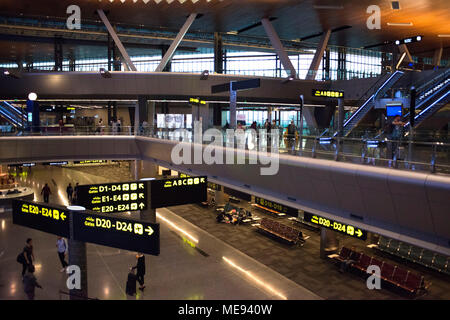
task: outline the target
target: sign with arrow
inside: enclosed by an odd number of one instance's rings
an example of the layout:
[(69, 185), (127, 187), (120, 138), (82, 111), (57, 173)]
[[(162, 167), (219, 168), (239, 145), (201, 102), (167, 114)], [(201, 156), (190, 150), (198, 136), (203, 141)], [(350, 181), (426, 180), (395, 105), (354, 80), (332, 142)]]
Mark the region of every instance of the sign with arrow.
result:
[(367, 240), (367, 231), (361, 229), (355, 226), (350, 225), (346, 224), (326, 218), (306, 212), (304, 214), (304, 220), (322, 227), (324, 227), (343, 234), (362, 240)]
[(15, 200), (13, 203), (13, 223), (19, 225), (39, 230), (45, 232), (50, 233), (64, 237), (69, 237), (69, 220), (67, 210), (65, 207), (56, 206), (54, 205), (50, 206), (46, 204), (21, 200)]
[(124, 182), (79, 186), (77, 190), (78, 200), (78, 204), (89, 210), (104, 213), (113, 213), (130, 211), (145, 210), (147, 209), (147, 183), (142, 181), (135, 181), (131, 182)]
[(118, 217), (110, 215), (84, 211), (73, 213), (74, 233), (74, 240), (85, 242), (93, 243), (110, 247), (139, 252), (154, 255), (159, 255), (160, 251), (160, 231), (159, 224), (152, 223), (126, 218)]

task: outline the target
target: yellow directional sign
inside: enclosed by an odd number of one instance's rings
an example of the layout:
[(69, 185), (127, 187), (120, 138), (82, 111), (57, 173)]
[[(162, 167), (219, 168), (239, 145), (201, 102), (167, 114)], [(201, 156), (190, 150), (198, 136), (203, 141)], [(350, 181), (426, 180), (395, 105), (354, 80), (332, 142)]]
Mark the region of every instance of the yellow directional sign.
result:
[(367, 233), (366, 231), (354, 226), (346, 224), (326, 218), (316, 215), (305, 212), (304, 215), (304, 220), (306, 221), (332, 230), (358, 239), (365, 240), (367, 239)]
[(64, 208), (56, 205), (50, 205), (36, 202), (32, 202), (20, 200), (15, 200), (13, 204), (13, 223), (16, 224), (65, 237), (69, 237), (69, 222), (68, 215)]
[(336, 98), (344, 98), (344, 91), (338, 90), (325, 90), (313, 89), (312, 91), (312, 95), (315, 97), (319, 97)]

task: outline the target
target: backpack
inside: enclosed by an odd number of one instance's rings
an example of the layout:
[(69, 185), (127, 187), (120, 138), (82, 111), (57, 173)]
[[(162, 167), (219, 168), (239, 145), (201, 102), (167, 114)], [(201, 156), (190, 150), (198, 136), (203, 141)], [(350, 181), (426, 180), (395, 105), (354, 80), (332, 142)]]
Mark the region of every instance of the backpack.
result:
[(24, 252), (21, 252), (17, 257), (16, 261), (21, 264), (25, 264), (26, 262), (24, 255)]

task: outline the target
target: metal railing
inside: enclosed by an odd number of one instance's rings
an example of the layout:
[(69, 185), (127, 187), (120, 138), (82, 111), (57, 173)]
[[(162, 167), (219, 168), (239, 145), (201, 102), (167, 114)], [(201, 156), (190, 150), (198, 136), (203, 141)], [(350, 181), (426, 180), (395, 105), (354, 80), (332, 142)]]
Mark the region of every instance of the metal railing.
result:
[[(361, 132), (358, 138), (326, 136), (322, 135), (318, 132), (314, 135), (305, 135), (297, 132), (295, 136), (287, 136), (285, 128), (278, 132), (278, 142), (276, 146), (271, 142), (277, 140), (269, 138), (267, 134), (259, 134), (258, 131), (245, 130), (245, 143), (241, 145), (231, 144), (235, 148), (258, 151), (269, 151), (298, 156), (375, 166), (426, 172), (450, 174), (450, 136), (431, 131), (416, 131), (413, 138), (407, 137), (396, 140), (390, 139), (378, 131), (367, 131)], [(0, 133), (3, 136), (56, 136), (60, 135), (67, 136), (83, 136), (102, 135), (109, 136), (113, 135), (128, 136), (135, 135), (134, 127), (124, 126), (119, 132), (115, 127), (102, 126), (100, 127), (73, 127), (70, 131), (52, 132), (43, 130), (39, 132), (30, 127), (28, 131), (21, 131), (13, 133)], [(137, 136), (149, 137), (166, 140), (190, 142), (194, 141), (192, 130), (186, 129), (182, 132), (175, 129), (169, 129), (153, 128), (149, 126), (141, 126), (137, 132)], [(224, 147), (230, 146), (230, 140), (227, 138), (226, 131), (220, 128), (216, 128), (222, 133)]]

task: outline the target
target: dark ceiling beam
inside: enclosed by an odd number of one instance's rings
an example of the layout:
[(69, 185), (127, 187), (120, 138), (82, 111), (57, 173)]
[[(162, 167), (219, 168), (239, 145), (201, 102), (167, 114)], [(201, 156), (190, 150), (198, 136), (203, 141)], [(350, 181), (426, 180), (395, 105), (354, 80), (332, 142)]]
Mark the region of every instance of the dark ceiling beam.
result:
[[(34, 36), (16, 35), (4, 34), (0, 34), (0, 40), (3, 40), (12, 42), (16, 41), (34, 43), (39, 43), (54, 44), (54, 37)], [(90, 40), (67, 38), (61, 38), (63, 44), (69, 45), (100, 46), (107, 46), (107, 41), (94, 40)], [(127, 42), (123, 42), (125, 46), (130, 48), (147, 49), (151, 49), (160, 50), (160, 45), (152, 44), (133, 43)], [(197, 49), (193, 47), (180, 47), (176, 51), (182, 51), (193, 52)]]
[[(258, 22), (253, 24), (246, 27), (242, 28), (238, 30), (237, 31), (238, 34), (240, 34), (249, 30), (253, 29), (262, 25), (261, 21)], [(279, 19), (275, 17), (271, 17), (267, 19), (272, 22), (273, 21)]]
[[(325, 32), (321, 32), (319, 33), (310, 35), (303, 37), (300, 38), (300, 41), (304, 41), (309, 39), (319, 37), (323, 35), (324, 35)], [(331, 33), (337, 32), (352, 28), (352, 26), (346, 25), (338, 27), (337, 28), (331, 29)]]

